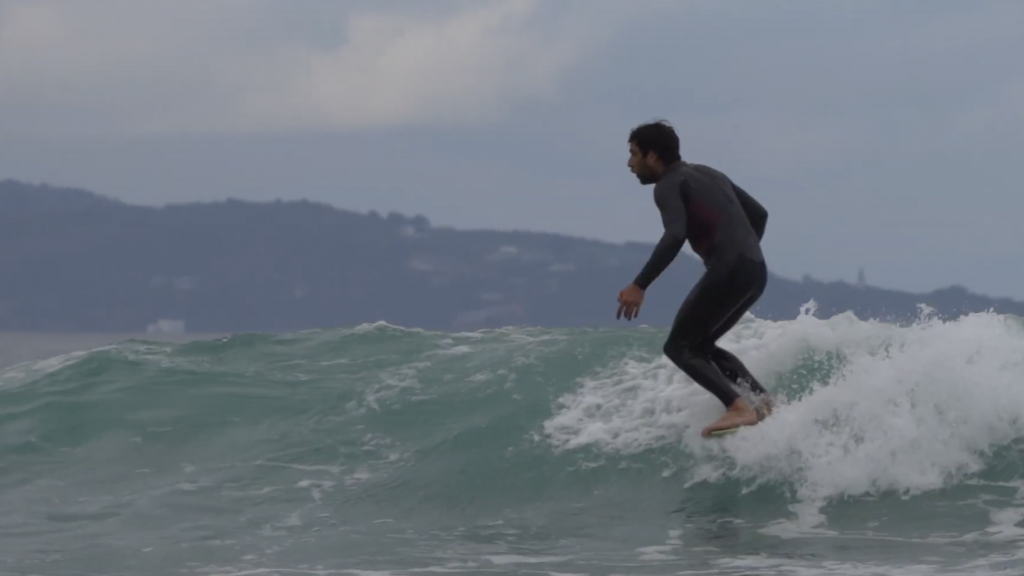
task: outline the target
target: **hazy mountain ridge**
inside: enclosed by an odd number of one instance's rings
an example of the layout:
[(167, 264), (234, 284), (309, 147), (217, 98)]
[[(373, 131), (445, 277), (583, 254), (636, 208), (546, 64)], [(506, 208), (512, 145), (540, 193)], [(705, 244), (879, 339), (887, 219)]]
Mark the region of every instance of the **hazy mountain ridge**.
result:
[[(246, 202), (234, 200), (149, 207), (132, 205), (82, 190), (39, 186), (8, 180), (0, 182), (0, 331), (138, 331), (161, 318), (183, 320), (188, 332), (286, 331), (351, 325), (382, 320), (398, 325), (436, 329), (471, 329), (518, 324), (553, 326), (604, 326), (614, 324), (615, 297), (647, 260), (654, 245), (636, 243), (616, 244), (542, 233), (434, 228), (424, 216), (361, 214), (309, 201)], [(1024, 303), (974, 294), (957, 286), (922, 295), (806, 279), (799, 282), (772, 275), (767, 291), (754, 313), (763, 318), (793, 318), (803, 304), (814, 298), (821, 316), (849, 310), (863, 318), (904, 319), (918, 316), (917, 304), (926, 304), (945, 316), (989, 309), (1024, 316)], [(650, 290), (639, 322), (666, 326), (703, 266), (683, 253)]]

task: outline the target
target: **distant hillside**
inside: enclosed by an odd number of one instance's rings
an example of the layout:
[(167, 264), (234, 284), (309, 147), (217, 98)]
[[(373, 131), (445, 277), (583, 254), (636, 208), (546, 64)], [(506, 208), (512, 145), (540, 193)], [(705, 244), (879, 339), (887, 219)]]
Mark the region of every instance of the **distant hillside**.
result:
[(10, 180), (2, 180), (0, 184), (0, 213), (27, 214), (27, 213), (61, 211), (73, 211), (93, 207), (101, 207), (122, 204), (119, 200), (101, 196), (89, 191), (79, 189), (50, 187), (46, 185), (31, 186)]
[[(286, 331), (352, 325), (380, 320), (411, 327), (460, 330), (509, 325), (605, 326), (614, 324), (617, 292), (639, 271), (653, 247), (645, 244), (611, 244), (551, 234), (458, 230), (432, 227), (424, 217), (364, 215), (306, 201), (257, 203), (234, 200), (159, 207), (134, 206), (87, 192), (2, 181), (0, 193), (0, 331), (140, 331), (162, 319), (183, 321), (188, 332)], [(768, 290), (754, 312), (765, 319), (793, 318), (804, 304), (814, 298), (821, 316), (850, 310), (859, 316), (890, 320), (916, 317), (918, 304), (926, 304), (946, 316), (990, 309), (1024, 316), (1024, 303), (979, 296), (956, 286), (923, 295), (809, 280), (798, 282), (772, 275)], [(650, 291), (640, 321), (665, 326), (703, 267), (683, 253)]]

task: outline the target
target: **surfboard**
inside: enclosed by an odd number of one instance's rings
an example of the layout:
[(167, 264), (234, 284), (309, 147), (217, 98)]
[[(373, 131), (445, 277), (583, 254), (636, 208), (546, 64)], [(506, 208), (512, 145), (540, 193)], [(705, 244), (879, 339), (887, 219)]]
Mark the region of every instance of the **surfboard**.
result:
[(742, 426), (741, 427), (737, 427), (721, 430), (716, 431), (709, 433), (709, 437), (715, 437), (724, 436), (738, 432)]

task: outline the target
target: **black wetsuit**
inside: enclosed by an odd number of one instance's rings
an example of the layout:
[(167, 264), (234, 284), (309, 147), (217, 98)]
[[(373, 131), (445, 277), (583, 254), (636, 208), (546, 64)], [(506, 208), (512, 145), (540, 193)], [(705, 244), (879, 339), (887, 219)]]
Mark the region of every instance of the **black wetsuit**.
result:
[(703, 260), (706, 271), (680, 307), (664, 347), (664, 353), (686, 374), (728, 406), (739, 396), (731, 382), (742, 384), (758, 395), (768, 393), (736, 356), (717, 346), (716, 341), (737, 323), (763, 293), (767, 282), (767, 269), (760, 245), (766, 226), (767, 210), (723, 173), (709, 167), (680, 161), (669, 166), (654, 188), (654, 200), (660, 212), (665, 231), (645, 266), (634, 281), (644, 291), (660, 275), (675, 258), (686, 240), (690, 240), (694, 252)]

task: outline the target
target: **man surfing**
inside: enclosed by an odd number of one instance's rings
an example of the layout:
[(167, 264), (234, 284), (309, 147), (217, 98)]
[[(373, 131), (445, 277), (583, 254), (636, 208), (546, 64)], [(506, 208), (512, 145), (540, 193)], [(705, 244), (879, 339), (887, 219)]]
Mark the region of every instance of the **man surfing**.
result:
[[(638, 125), (629, 135), (629, 167), (643, 185), (654, 184), (654, 201), (661, 215), (664, 232), (646, 264), (631, 284), (619, 293), (617, 319), (624, 315), (627, 321), (637, 317), (647, 288), (675, 258), (687, 239), (705, 266), (705, 272), (681, 305), (663, 349), (667, 357), (694, 381), (717, 397), (726, 408), (726, 413), (702, 431), (704, 437), (760, 422), (771, 412), (769, 394), (737, 357), (715, 344), (762, 295), (767, 283), (767, 268), (760, 244), (767, 221), (767, 210), (723, 173), (707, 166), (685, 162), (680, 157), (678, 135), (666, 121)], [(732, 383), (745, 386), (764, 401), (752, 407), (741, 398)]]

